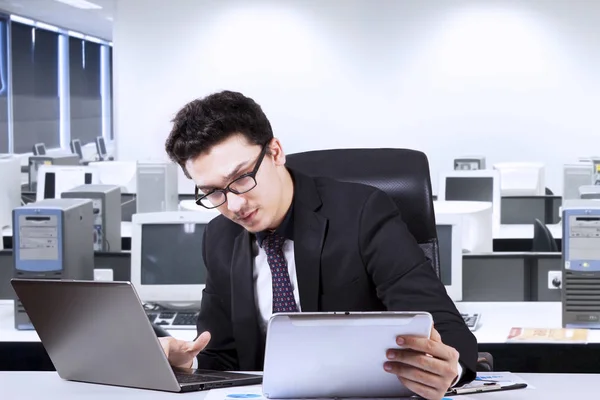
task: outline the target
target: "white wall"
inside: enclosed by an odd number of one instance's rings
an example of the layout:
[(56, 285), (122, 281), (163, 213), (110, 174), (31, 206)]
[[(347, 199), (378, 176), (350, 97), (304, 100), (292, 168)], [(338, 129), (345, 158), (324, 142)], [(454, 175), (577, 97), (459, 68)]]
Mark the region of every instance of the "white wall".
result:
[(261, 104), (288, 153), (313, 149), (340, 147), (404, 147), (424, 150), (430, 159), (435, 193), (439, 170), (452, 168), (452, 158), (469, 154), (484, 154), (489, 162), (531, 160), (546, 162), (546, 185), (559, 194), (562, 189), (562, 164), (583, 155), (600, 154), (600, 121), (597, 110), (600, 99), (600, 2), (583, 0), (434, 0), (424, 1), (320, 0), (274, 1), (132, 0), (118, 2), (114, 28), (115, 133), (118, 158), (126, 160), (164, 157), (164, 144), (174, 113), (188, 101), (222, 89), (240, 90)]

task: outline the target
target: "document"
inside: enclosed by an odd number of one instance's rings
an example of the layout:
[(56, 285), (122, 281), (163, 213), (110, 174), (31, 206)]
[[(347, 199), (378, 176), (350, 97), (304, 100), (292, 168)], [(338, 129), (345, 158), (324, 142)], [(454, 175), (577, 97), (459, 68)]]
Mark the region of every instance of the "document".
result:
[(585, 344), (588, 342), (588, 329), (569, 329), (565, 328), (547, 329), (513, 327), (510, 332), (507, 338), (507, 342), (514, 343), (562, 343)]
[(510, 372), (493, 372), (485, 373), (479, 372), (475, 380), (472, 382), (462, 386), (454, 388), (445, 395), (448, 396), (478, 393), (492, 391), (509, 390), (522, 389), (526, 388), (533, 389), (533, 386), (527, 384), (527, 382), (517, 375)]
[[(475, 381), (454, 389), (445, 395), (450, 396), (483, 392), (488, 391), (519, 389), (526, 387), (532, 389), (533, 387), (525, 382), (522, 378), (515, 374), (508, 372), (497, 372), (483, 373), (479, 372)], [(206, 395), (205, 400), (268, 400), (262, 394), (262, 385), (252, 385), (250, 386), (242, 386), (210, 390)], [(361, 399), (351, 399), (355, 400)]]

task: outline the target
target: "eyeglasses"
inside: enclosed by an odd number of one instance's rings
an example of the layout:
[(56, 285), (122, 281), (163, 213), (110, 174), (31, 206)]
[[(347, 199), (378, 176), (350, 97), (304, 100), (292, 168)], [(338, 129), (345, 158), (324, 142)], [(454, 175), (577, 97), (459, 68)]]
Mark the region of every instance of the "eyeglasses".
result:
[(238, 195), (248, 192), (258, 185), (255, 177), (258, 171), (266, 153), (268, 143), (263, 146), (263, 147), (256, 162), (254, 169), (250, 172), (240, 176), (231, 182), (223, 189), (215, 189), (204, 195), (199, 196), (199, 192), (198, 187), (195, 187), (195, 192), (196, 204), (209, 209), (219, 207), (227, 201), (227, 191)]

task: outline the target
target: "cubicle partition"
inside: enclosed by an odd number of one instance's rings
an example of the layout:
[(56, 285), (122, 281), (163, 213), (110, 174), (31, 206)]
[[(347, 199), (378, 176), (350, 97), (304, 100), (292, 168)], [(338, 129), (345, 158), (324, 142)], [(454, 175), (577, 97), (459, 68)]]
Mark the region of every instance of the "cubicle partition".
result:
[(463, 255), (463, 301), (489, 302), (506, 301), (512, 302), (525, 301), (561, 301), (561, 290), (551, 284), (553, 275), (561, 272), (561, 253), (502, 252), (501, 252), (499, 253), (472, 253)]
[(548, 195), (544, 196), (503, 196), (501, 199), (501, 224), (532, 224), (535, 218), (546, 224), (555, 224), (560, 222), (559, 211), (562, 204), (562, 198), (559, 196)]

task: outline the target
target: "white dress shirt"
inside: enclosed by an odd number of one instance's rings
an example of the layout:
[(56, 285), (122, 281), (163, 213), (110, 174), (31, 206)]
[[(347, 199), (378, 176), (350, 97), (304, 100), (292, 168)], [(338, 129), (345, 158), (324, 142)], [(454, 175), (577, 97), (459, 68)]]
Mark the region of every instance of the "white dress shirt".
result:
[[(272, 276), (270, 267), (267, 260), (267, 256), (265, 250), (259, 246), (256, 239), (253, 244), (254, 253), (253, 264), (253, 271), (255, 302), (256, 308), (259, 314), (259, 322), (262, 332), (266, 334), (268, 322), (272, 315), (273, 298), (272, 291)], [(298, 307), (301, 312), (300, 298), (299, 294), (294, 253), (294, 244), (292, 240), (286, 239), (283, 245), (283, 251), (287, 264), (295, 301)], [(458, 363), (458, 375), (452, 386), (462, 377), (463, 369), (459, 361)], [(196, 368), (197, 360), (194, 359), (193, 367)]]

